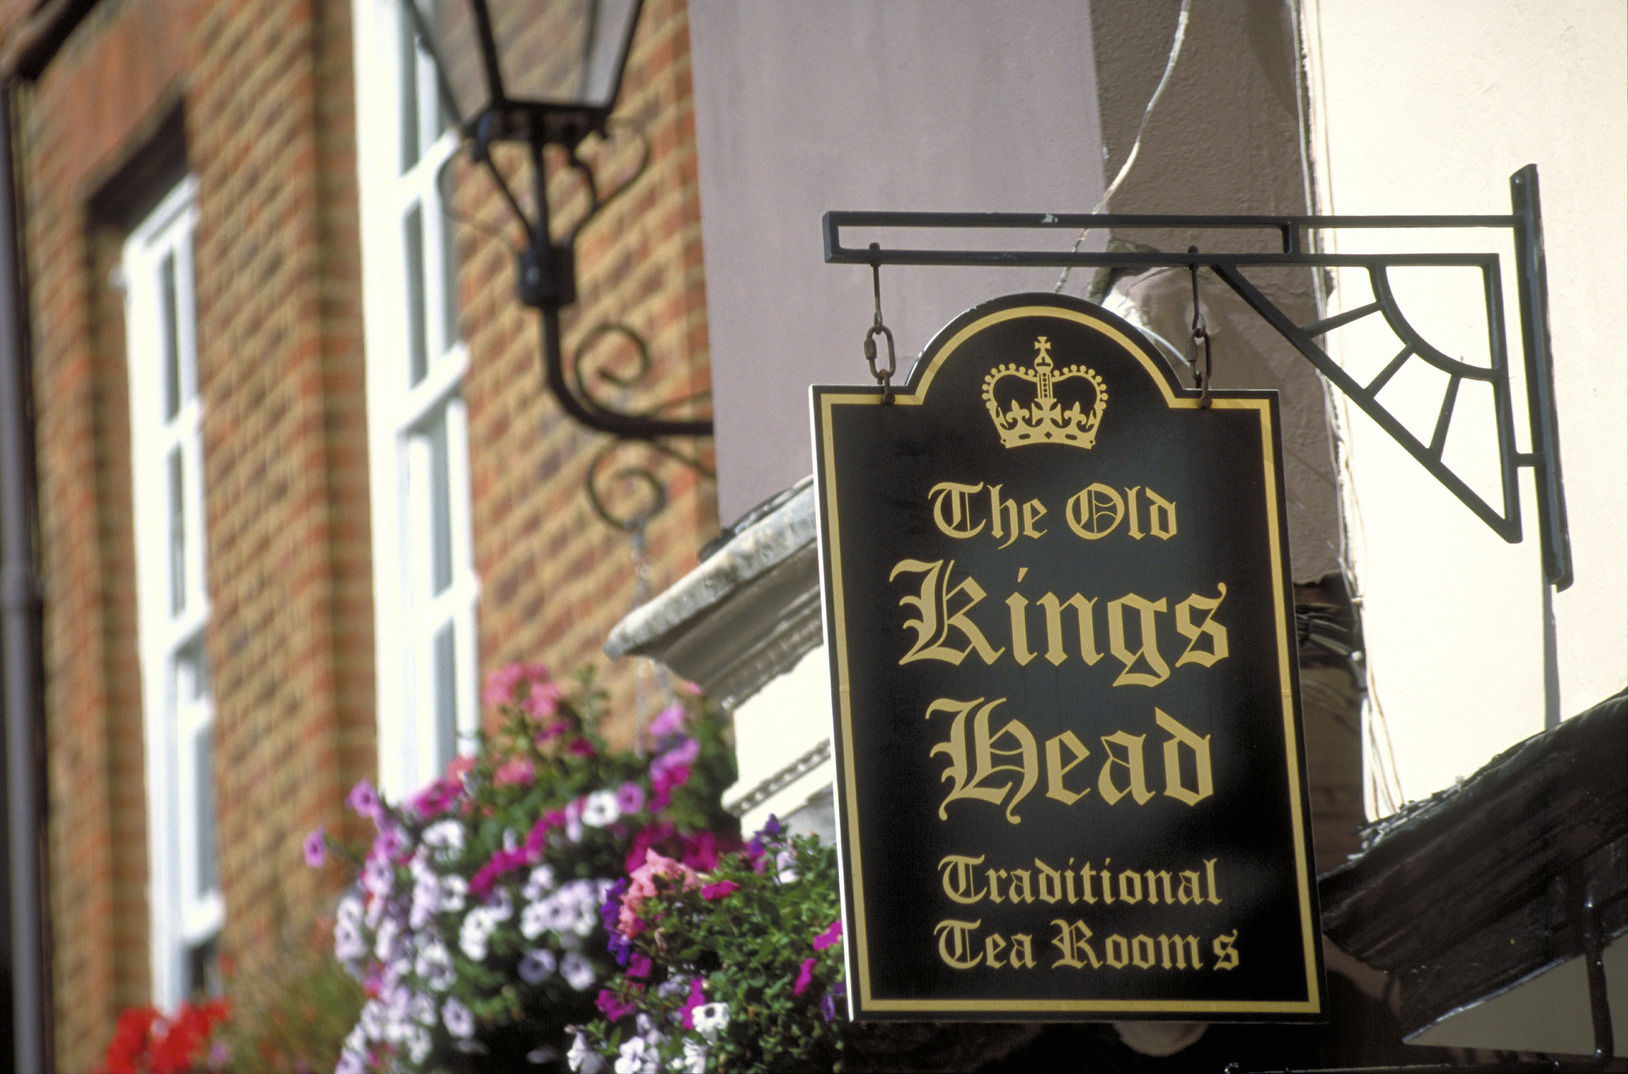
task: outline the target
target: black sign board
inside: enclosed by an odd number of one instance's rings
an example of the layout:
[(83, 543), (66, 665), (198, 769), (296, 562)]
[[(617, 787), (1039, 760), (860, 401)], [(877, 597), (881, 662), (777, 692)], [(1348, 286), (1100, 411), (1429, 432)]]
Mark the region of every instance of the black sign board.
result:
[(1298, 703), (1276, 393), (1215, 390), (1207, 408), (1131, 326), (1095, 305), (1054, 295), (1014, 295), (969, 310), (939, 333), (890, 404), (878, 388), (814, 386), (812, 396), (827, 640), (833, 675), (834, 734), (851, 1014), (855, 1018), (1318, 1020), (1324, 1003)]

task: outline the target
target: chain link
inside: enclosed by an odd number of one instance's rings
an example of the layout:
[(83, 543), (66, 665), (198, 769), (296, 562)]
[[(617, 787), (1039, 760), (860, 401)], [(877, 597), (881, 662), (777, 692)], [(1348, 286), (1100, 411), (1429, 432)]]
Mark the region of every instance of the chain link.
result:
[[(894, 400), (894, 394), (890, 381), (896, 370), (896, 360), (894, 339), (891, 330), (884, 324), (881, 306), (880, 291), (879, 260), (872, 260), (871, 265), (873, 272), (873, 290), (875, 305), (873, 323), (867, 332), (863, 346), (863, 352), (871, 373), (883, 390), (883, 403), (890, 406)], [(878, 335), (885, 337), (887, 348), (887, 361), (885, 369), (878, 369), (878, 347), (876, 341)], [(879, 251), (879, 244), (872, 242), (868, 248), (873, 252)]]

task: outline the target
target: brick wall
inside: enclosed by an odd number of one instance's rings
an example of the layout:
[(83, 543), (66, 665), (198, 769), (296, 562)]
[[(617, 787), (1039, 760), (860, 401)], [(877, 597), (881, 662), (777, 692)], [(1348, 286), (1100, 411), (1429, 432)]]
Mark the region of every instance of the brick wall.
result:
[(375, 768), (371, 607), (349, 4), (266, 0), (230, 3), (104, 3), (93, 9), (21, 104), (46, 578), (52, 873), (59, 1058), (63, 1070), (90, 1069), (107, 1040), (115, 1010), (148, 997), (145, 815), (122, 303), (108, 281), (131, 218), (112, 218), (101, 205), (140, 209), (142, 169), (164, 117), (181, 109), (189, 166), (199, 183), (196, 255), (199, 378), (203, 405), (211, 665), (216, 709), (216, 790), (228, 957), (246, 974), (302, 932), (332, 893), (301, 863), (300, 842), (314, 824), (339, 822), (344, 787)]
[[(216, 711), (215, 770), (227, 958), (246, 975), (303, 932), (335, 893), (301, 864), (300, 841), (318, 823), (345, 830), (344, 789), (376, 768), (370, 545), (350, 12), (347, 0), (106, 0), (92, 9), (20, 103), (46, 577), (52, 905), (60, 1068), (90, 1070), (109, 1037), (115, 1012), (149, 997), (146, 819), (123, 306), (112, 280), (127, 231), (185, 170), (198, 178), (196, 277), (211, 616), (206, 639)], [(633, 605), (637, 582), (629, 536), (595, 518), (583, 490), (590, 459), (606, 440), (569, 422), (542, 389), (537, 318), (513, 299), (513, 226), (487, 177), (459, 164), (459, 215), (509, 229), (500, 239), (486, 226), (460, 227), (462, 321), (474, 357), (468, 381), (482, 672), (511, 659), (544, 659), (563, 672), (595, 660), (607, 629)], [(624, 320), (647, 340), (656, 375), (623, 402), (635, 409), (706, 389), (709, 375), (686, 9), (682, 0), (649, 0), (639, 27), (620, 110), (650, 138), (649, 169), (581, 235), (578, 306), (565, 317), (568, 351), (602, 320)], [(646, 534), (651, 594), (683, 574), (717, 525), (713, 483), (681, 465), (659, 468), (670, 501)], [(634, 697), (659, 705), (653, 674), (628, 662), (605, 677), (618, 701), (614, 734), (630, 733)], [(628, 174), (639, 158), (633, 141), (587, 146), (602, 178)], [(562, 223), (582, 208), (569, 174), (554, 182)], [(610, 483), (605, 497), (623, 511), (639, 486)], [(649, 455), (635, 445), (614, 457), (612, 470)], [(630, 360), (610, 340), (601, 355), (620, 369)]]

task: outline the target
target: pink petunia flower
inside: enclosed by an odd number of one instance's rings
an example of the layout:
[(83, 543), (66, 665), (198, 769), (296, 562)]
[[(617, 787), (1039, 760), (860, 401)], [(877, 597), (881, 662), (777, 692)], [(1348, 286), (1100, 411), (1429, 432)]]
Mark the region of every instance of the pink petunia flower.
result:
[(558, 712), (558, 704), (563, 696), (563, 690), (555, 683), (534, 681), (530, 685), (525, 698), (521, 703), (521, 708), (534, 718), (540, 720), (552, 717)]
[(307, 865), (317, 869), (326, 863), (326, 849), (325, 827), (320, 825), (309, 833), (304, 843), (304, 859)]
[(492, 779), (496, 786), (526, 786), (531, 784), (535, 777), (533, 766), (524, 759), (516, 758), (505, 762), (497, 768)]
[(494, 671), (489, 675), (482, 693), (483, 704), (494, 707), (510, 703), (513, 699), (517, 687), (526, 676), (526, 666), (521, 663), (512, 663)]
[(676, 886), (686, 889), (700, 887), (699, 876), (691, 869), (676, 860), (659, 855), (652, 850), (646, 852), (645, 862), (631, 873), (629, 888), (623, 898), (617, 921), (617, 927), (625, 936), (636, 936), (647, 926), (638, 916), (644, 900), (657, 894), (656, 877), (665, 877), (676, 881)]

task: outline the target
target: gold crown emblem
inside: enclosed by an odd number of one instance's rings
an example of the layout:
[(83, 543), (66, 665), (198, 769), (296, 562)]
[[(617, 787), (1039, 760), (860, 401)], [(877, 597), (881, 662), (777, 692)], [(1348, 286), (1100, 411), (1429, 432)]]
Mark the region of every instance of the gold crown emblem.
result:
[[(1100, 376), (1087, 366), (1072, 365), (1054, 371), (1047, 337), (1038, 337), (1035, 344), (1037, 354), (1031, 369), (1010, 362), (997, 367), (986, 376), (982, 390), (983, 400), (1006, 448), (1041, 443), (1063, 444), (1091, 449), (1106, 407), (1108, 392)], [(1084, 399), (1074, 397), (1084, 381), (1091, 386), (1088, 411), (1083, 408)], [(1065, 400), (1060, 401), (1054, 393), (1059, 386), (1065, 389)]]

